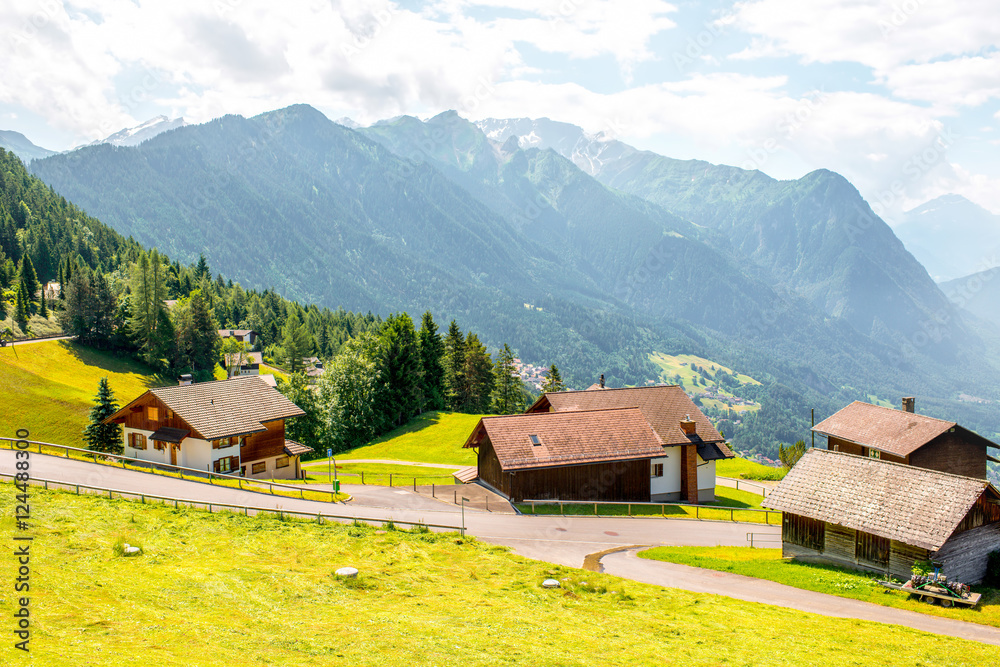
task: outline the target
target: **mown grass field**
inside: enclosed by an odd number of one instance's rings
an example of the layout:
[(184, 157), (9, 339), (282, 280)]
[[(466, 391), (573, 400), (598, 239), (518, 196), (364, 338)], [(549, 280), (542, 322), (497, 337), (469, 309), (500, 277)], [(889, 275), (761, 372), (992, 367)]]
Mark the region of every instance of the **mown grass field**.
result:
[[(733, 393), (725, 389), (715, 381), (716, 374), (721, 371), (732, 374), (742, 384), (760, 384), (757, 380), (744, 374), (736, 373), (731, 369), (708, 359), (689, 354), (671, 355), (660, 352), (654, 352), (649, 355), (650, 361), (660, 368), (660, 378), (663, 382), (680, 384), (684, 391), (690, 394), (703, 392), (710, 388), (716, 393), (725, 396), (734, 397)], [(724, 409), (729, 409), (736, 413), (758, 411), (761, 405), (733, 405), (714, 399), (702, 398), (703, 406)], [(703, 381), (706, 378), (692, 369), (696, 365), (704, 369), (710, 379), (704, 384), (695, 383), (696, 377)]]
[(973, 588), (984, 595), (979, 605), (972, 609), (961, 607), (944, 608), (909, 599), (905, 594), (887, 589), (877, 583), (879, 575), (862, 573), (833, 566), (786, 561), (781, 558), (781, 550), (743, 547), (658, 547), (639, 553), (641, 557), (728, 572), (769, 580), (795, 587), (897, 608), (1000, 627), (1000, 590)]
[(473, 450), (461, 448), (482, 416), (434, 411), (425, 413), (405, 425), (390, 432), (367, 445), (336, 456), (337, 460), (358, 459), (378, 459), (461, 465), (474, 465), (476, 461)]
[(174, 383), (175, 379), (157, 376), (145, 365), (85, 347), (70, 341), (53, 341), (9, 346), (0, 349), (0, 435), (13, 437), (17, 429), (29, 429), (31, 439), (78, 447), (83, 447), (82, 430), (86, 426), (100, 378), (108, 376), (109, 384), (120, 404), (130, 401), (148, 388)]
[[(454, 484), (453, 469), (445, 468), (383, 464), (342, 462), (338, 460), (337, 471), (341, 484), (362, 484), (389, 486), (391, 473), (393, 486), (412, 486), (416, 478), (416, 485), (445, 484)], [(309, 483), (330, 484), (330, 471), (326, 460), (319, 460), (303, 466), (308, 471)]]
[(787, 469), (767, 466), (738, 457), (731, 459), (720, 460), (716, 462), (716, 474), (719, 476), (751, 480), (780, 481), (787, 473)]
[[(334, 525), (167, 508), (32, 488), (31, 603), (32, 638), (28, 655), (13, 649), (10, 633), (0, 647), (0, 664), (9, 665), (444, 665), (783, 665), (985, 665), (996, 659), (996, 647), (879, 624), (819, 616), (720, 597), (671, 590), (513, 556), (506, 549), (449, 534), (376, 532), (376, 528)], [(14, 485), (0, 483), (0, 531), (13, 533)], [(10, 620), (15, 609), (12, 588), (5, 583), (0, 594), (0, 617)], [(362, 571), (357, 580), (337, 579), (332, 571), (348, 564)], [(14, 558), (0, 558), (0, 580), (14, 579)], [(124, 542), (142, 547), (142, 554), (131, 558), (118, 555)], [(563, 588), (550, 590), (540, 586), (548, 576), (562, 580)]]

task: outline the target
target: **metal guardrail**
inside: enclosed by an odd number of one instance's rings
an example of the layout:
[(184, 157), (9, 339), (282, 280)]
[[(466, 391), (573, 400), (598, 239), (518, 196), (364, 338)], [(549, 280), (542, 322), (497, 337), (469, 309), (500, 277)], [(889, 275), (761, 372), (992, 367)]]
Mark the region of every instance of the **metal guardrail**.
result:
[[(564, 515), (565, 505), (594, 506), (594, 516), (600, 516), (597, 509), (600, 506), (627, 506), (627, 516), (633, 516), (632, 507), (660, 507), (663, 518), (680, 518), (675, 516), (666, 517), (665, 507), (693, 508), (695, 512), (695, 518), (700, 519), (701, 510), (730, 511), (730, 521), (735, 521), (733, 512), (742, 512), (765, 513), (765, 525), (770, 525), (769, 516), (772, 512), (780, 516), (782, 512), (774, 510), (750, 508), (740, 508), (712, 505), (704, 505), (685, 503), (653, 503), (610, 501), (606, 502), (598, 501), (528, 500), (524, 500), (514, 504), (530, 504), (534, 515), (536, 505), (560, 505), (560, 515)], [(654, 515), (644, 514), (639, 516), (656, 516)]]
[(761, 533), (747, 532), (747, 540), (751, 548), (755, 547), (755, 541), (769, 543), (782, 543), (782, 536), (768, 533)]
[[(245, 515), (249, 517), (249, 512), (277, 514), (281, 519), (286, 515), (314, 518), (321, 524), (323, 519), (348, 520), (369, 523), (389, 523), (459, 531), (465, 531), (465, 526), (455, 526), (440, 524), (432, 524), (421, 521), (409, 521), (392, 518), (376, 518), (331, 514), (319, 512), (315, 513), (277, 508), (256, 507), (245, 505), (189, 499), (183, 499), (140, 492), (114, 489), (104, 487), (37, 478), (29, 478), (27, 482), (36, 486), (41, 485), (47, 490), (51, 487), (67, 490), (74, 490), (77, 495), (81, 495), (81, 489), (106, 493), (109, 499), (113, 499), (116, 493), (120, 499), (138, 499), (144, 504), (147, 499), (173, 503), (175, 508), (179, 508), (182, 502), (187, 507), (205, 506), (211, 514), (215, 508), (243, 510)], [(15, 478), (16, 474), (0, 472), (0, 477)]]
[[(251, 485), (267, 485), (272, 496), (275, 488), (297, 493), (303, 499), (306, 490), (322, 494), (330, 493), (330, 502), (336, 502), (336, 492), (312, 489), (298, 486), (286, 485), (265, 480), (225, 474), (133, 458), (51, 443), (0, 436), (0, 442), (10, 442), (13, 450), (15, 442), (25, 442), (38, 446), (37, 453), (45, 455), (42, 451), (42, 447), (50, 447), (66, 451), (66, 458), (70, 458), (70, 451), (78, 453), (81, 460), (91, 459), (95, 464), (112, 465), (101, 459), (108, 459), (120, 461), (124, 470), (129, 463), (140, 470), (133, 471), (156, 475), (159, 468), (179, 472), (182, 476), (186, 473), (191, 477), (208, 478), (210, 485), (217, 479), (236, 481), (241, 490), (257, 492)], [(242, 485), (247, 482), (247, 489)]]
[[(717, 484), (738, 490), (743, 490), (757, 494), (767, 498), (772, 489), (758, 482), (737, 478), (721, 476), (716, 476)], [(734, 483), (732, 485), (725, 483), (720, 484), (719, 479)], [(741, 484), (745, 487), (741, 489)]]

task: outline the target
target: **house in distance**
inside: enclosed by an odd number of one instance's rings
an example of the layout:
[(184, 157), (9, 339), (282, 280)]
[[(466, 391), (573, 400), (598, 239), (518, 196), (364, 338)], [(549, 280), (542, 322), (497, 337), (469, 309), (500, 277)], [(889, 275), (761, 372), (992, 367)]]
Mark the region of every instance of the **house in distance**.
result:
[(104, 421), (123, 424), (124, 453), (127, 457), (207, 471), (255, 477), (289, 479), (301, 477), (300, 456), (313, 449), (285, 438), (285, 420), (306, 413), (258, 376), (244, 376), (225, 380), (149, 389)]
[(613, 389), (597, 386), (589, 390), (546, 393), (523, 414), (482, 418), (464, 445), (477, 450), (477, 472), (479, 481), (516, 502), (531, 499), (655, 502), (679, 501), (693, 503), (714, 500), (716, 460), (734, 456), (717, 431), (679, 386), (659, 386)]

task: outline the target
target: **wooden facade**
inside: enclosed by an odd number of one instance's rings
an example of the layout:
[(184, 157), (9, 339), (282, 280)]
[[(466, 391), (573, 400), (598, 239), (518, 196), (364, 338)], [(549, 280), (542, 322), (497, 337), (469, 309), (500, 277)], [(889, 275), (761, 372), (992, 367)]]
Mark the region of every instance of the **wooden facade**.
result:
[(649, 459), (580, 464), (504, 471), (488, 438), (480, 443), (478, 450), (478, 467), (480, 480), (517, 503), (527, 499), (553, 499), (599, 501), (648, 502), (650, 497), (650, 468)]
[(783, 516), (782, 537), (782, 557), (815, 562), (823, 562), (890, 575), (905, 579), (910, 577), (913, 564), (917, 561), (928, 560), (941, 564), (943, 572), (951, 579), (971, 584), (978, 584), (985, 576), (987, 555), (1000, 547), (1000, 520), (994, 516), (1000, 507), (989, 502), (984, 496), (941, 548), (934, 551), (830, 523), (818, 521), (786, 512)]
[(833, 436), (828, 436), (828, 449), (835, 451), (862, 456), (872, 456), (884, 461), (899, 463), (932, 470), (982, 479), (986, 479), (987, 463), (987, 447), (983, 439), (961, 427), (957, 427), (951, 432), (945, 433), (935, 438), (906, 456), (898, 456)]
[(244, 463), (248, 461), (253, 461), (281, 456), (284, 452), (285, 436), (284, 420), (278, 420), (262, 424), (267, 428), (267, 432), (254, 433), (247, 437), (244, 445), (241, 449), (240, 455)]

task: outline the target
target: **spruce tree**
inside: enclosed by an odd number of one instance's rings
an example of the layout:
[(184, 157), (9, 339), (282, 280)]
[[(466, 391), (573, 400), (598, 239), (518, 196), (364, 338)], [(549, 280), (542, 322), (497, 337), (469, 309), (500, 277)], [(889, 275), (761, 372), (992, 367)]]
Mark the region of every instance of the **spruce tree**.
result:
[(90, 422), (84, 430), (83, 438), (87, 443), (88, 450), (121, 455), (123, 449), (121, 425), (114, 423), (107, 424), (103, 423), (105, 419), (115, 413), (119, 408), (108, 383), (107, 376), (100, 380), (98, 392), (94, 400), (95, 404), (90, 413)]
[(297, 313), (293, 312), (286, 321), (282, 331), (282, 346), (285, 352), (287, 365), (290, 371), (294, 373), (303, 368), (303, 358), (308, 355), (312, 345), (311, 338), (308, 331), (303, 325)]
[(23, 257), (20, 270), (20, 282), (25, 287), (26, 293), (26, 297), (29, 313), (34, 313), (35, 311), (33, 300), (35, 294), (38, 290), (40, 286), (38, 280), (37, 275), (29, 255), (26, 253)]
[(543, 383), (541, 388), (544, 393), (557, 392), (565, 390), (565, 385), (557, 368), (554, 364), (549, 367), (547, 376)]
[(423, 372), (420, 351), (414, 324), (407, 313), (389, 316), (384, 324), (380, 333), (380, 348), (379, 371), (388, 391), (387, 413), (393, 426), (400, 426), (418, 413), (423, 402), (421, 385)]
[(28, 332), (28, 323), (30, 315), (30, 310), (29, 301), (26, 295), (27, 288), (23, 280), (19, 282), (17, 291), (14, 316), (14, 319), (24, 335)]
[(38, 312), (38, 315), (43, 318), (47, 320), (49, 315), (46, 296), (43, 289), (41, 296)]
[(524, 408), (522, 385), (521, 380), (514, 363), (514, 355), (508, 344), (505, 343), (498, 353), (493, 372), (494, 379), (493, 394), (493, 411), (498, 414), (508, 415), (522, 412)]
[(460, 412), (467, 401), (464, 391), (466, 386), (465, 379), (466, 343), (465, 338), (456, 321), (452, 320), (445, 338), (444, 375), (445, 396), (448, 409)]
[(465, 352), (465, 362), (462, 383), (462, 404), (460, 411), (472, 414), (486, 413), (489, 409), (494, 385), (493, 363), (485, 347), (479, 340), (476, 334), (469, 332), (466, 337)]
[(425, 402), (424, 408), (428, 410), (442, 410), (445, 405), (445, 374), (444, 363), (445, 346), (436, 324), (433, 319), (431, 312), (427, 310), (422, 317), (421, 328), (418, 334), (423, 374), (422, 389)]

